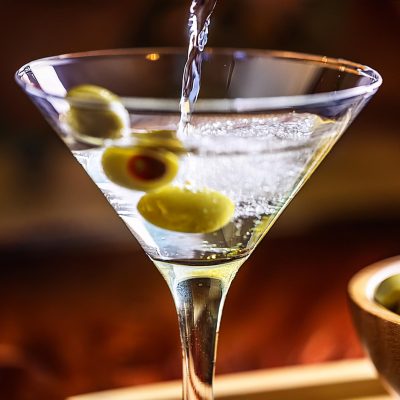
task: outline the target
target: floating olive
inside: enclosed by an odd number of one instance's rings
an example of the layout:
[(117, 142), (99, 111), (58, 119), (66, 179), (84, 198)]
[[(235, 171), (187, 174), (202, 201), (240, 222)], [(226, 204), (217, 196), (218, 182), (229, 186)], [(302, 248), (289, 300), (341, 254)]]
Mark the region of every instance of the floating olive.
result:
[(65, 121), (74, 135), (86, 142), (97, 144), (105, 139), (115, 139), (121, 137), (129, 125), (129, 114), (115, 94), (104, 88), (93, 85), (79, 85), (69, 90), (66, 97), (70, 102), (70, 107), (65, 117)]

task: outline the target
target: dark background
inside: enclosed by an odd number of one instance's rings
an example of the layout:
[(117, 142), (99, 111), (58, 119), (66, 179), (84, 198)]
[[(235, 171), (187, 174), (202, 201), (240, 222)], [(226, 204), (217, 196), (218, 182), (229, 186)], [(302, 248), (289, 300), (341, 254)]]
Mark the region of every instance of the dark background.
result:
[[(186, 24), (189, 2), (172, 0), (58, 1), (3, 1), (1, 5), (0, 46), (2, 57), (0, 69), (0, 309), (0, 399), (60, 399), (71, 394), (169, 379), (180, 378), (180, 355), (176, 317), (166, 284), (132, 239), (127, 230), (30, 102), (14, 82), (13, 75), (20, 66), (33, 59), (63, 53), (107, 48), (186, 45)], [(400, 253), (400, 137), (398, 123), (400, 108), (400, 0), (220, 0), (214, 13), (209, 38), (209, 46), (248, 47), (291, 50), (347, 58), (373, 67), (383, 75), (384, 85), (341, 140), (284, 214), (233, 283), (225, 308), (219, 347), (218, 373), (324, 361), (362, 356), (362, 351), (352, 328), (346, 302), (346, 283), (353, 273), (367, 264)]]

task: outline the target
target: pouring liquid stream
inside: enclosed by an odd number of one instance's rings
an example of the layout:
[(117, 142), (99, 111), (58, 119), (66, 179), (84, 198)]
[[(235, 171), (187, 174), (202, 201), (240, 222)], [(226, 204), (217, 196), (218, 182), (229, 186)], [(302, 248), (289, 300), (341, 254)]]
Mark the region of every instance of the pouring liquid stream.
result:
[(188, 55), (183, 74), (182, 85), (182, 92), (180, 104), (181, 116), (180, 126), (183, 130), (190, 122), (191, 114), (200, 91), (202, 53), (207, 43), (208, 35), (208, 31), (211, 15), (216, 5), (217, 0), (193, 0), (190, 8), (189, 23), (189, 36)]

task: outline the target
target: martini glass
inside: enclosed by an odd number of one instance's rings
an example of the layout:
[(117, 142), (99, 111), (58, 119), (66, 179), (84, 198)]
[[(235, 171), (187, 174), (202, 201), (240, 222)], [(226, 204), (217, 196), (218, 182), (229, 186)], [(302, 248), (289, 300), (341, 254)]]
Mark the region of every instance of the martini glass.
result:
[[(369, 67), (347, 61), (294, 53), (250, 50), (210, 49), (203, 53), (201, 91), (189, 125), (180, 125), (179, 102), (186, 51), (177, 49), (133, 49), (101, 51), (66, 55), (34, 61), (21, 68), (15, 76), (18, 82), (63, 140), (126, 224), (168, 283), (177, 309), (183, 353), (183, 399), (212, 400), (217, 337), (225, 295), (235, 275), (280, 214), (381, 84), (381, 76)], [(97, 85), (92, 94), (81, 95), (86, 89), (81, 85)], [(99, 95), (100, 86), (115, 94)]]

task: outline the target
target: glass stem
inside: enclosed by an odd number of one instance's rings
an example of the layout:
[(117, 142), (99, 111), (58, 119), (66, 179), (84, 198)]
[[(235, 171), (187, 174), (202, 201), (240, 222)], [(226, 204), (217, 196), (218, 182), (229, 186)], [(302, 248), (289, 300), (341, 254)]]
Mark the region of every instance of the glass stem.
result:
[(226, 290), (221, 280), (213, 278), (192, 278), (178, 283), (174, 290), (174, 295), (179, 321), (183, 355), (183, 400), (213, 400), (213, 383), (218, 332), (223, 304), (226, 294)]
[(241, 260), (207, 268), (202, 268), (177, 265), (173, 266), (162, 263), (155, 263), (166, 279), (173, 295), (178, 315), (183, 357), (183, 400), (213, 400), (213, 386), (218, 332), (224, 301), (229, 287), (237, 271), (244, 260)]

